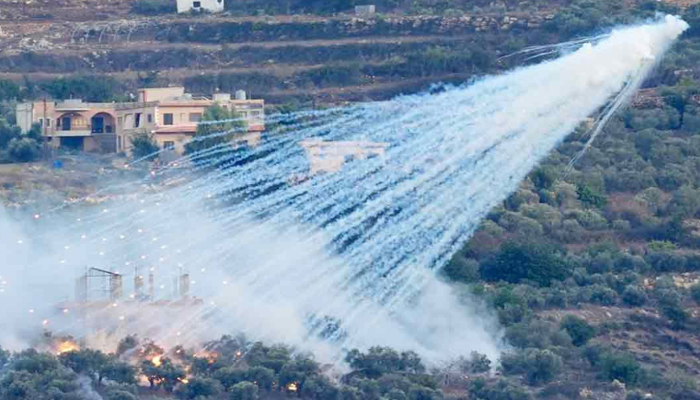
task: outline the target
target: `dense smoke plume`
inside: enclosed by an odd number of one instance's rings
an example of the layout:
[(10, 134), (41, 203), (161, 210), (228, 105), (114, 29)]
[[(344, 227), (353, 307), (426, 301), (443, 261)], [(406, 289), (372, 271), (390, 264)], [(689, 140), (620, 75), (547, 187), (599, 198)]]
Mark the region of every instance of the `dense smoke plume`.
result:
[[(133, 184), (135, 196), (99, 207), (74, 207), (12, 221), (4, 214), (0, 219), (4, 284), (3, 303), (14, 305), (0, 309), (2, 346), (18, 347), (33, 329), (49, 328), (110, 347), (118, 336), (136, 332), (163, 344), (192, 346), (225, 333), (243, 332), (255, 339), (285, 342), (318, 355), (324, 361), (338, 361), (346, 349), (382, 345), (415, 350), (433, 363), (478, 350), (495, 360), (503, 347), (496, 322), (469, 295), (458, 295), (435, 274), (468, 239), (489, 210), (508, 196), (540, 160), (586, 119), (602, 109), (599, 127), (631, 96), (671, 43), (688, 27), (682, 20), (669, 16), (655, 23), (617, 30), (558, 59), (439, 93), (399, 97), (390, 101), (276, 117), (282, 124), (271, 129), (260, 148), (232, 151), (225, 143), (183, 159), (177, 165), (193, 162), (193, 169), (167, 168), (144, 181), (156, 184), (157, 191), (141, 191), (140, 181)], [(74, 279), (90, 267), (124, 275), (124, 299), (104, 299), (109, 289), (104, 282), (90, 286), (89, 299), (104, 306), (83, 311), (72, 302), (57, 303), (70, 297)], [(301, 143), (326, 146), (329, 163), (342, 165), (341, 172), (312, 175)], [(357, 150), (380, 147), (384, 150), (353, 160), (340, 153), (338, 140)], [(138, 279), (148, 287), (145, 294), (127, 283)]]

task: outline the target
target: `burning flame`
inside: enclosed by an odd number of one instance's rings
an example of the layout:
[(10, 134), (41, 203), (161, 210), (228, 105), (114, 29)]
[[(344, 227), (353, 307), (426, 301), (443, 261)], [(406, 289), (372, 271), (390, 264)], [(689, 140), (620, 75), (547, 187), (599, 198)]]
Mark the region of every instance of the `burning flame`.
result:
[(178, 381), (186, 385), (187, 384), (189, 383), (189, 380), (186, 378), (177, 378)]
[(150, 360), (156, 367), (159, 367), (162, 363), (161, 359), (162, 357), (163, 356), (159, 355), (154, 357)]
[(59, 355), (66, 353), (77, 351), (79, 350), (79, 347), (75, 342), (71, 341), (64, 341), (60, 343), (59, 343), (56, 349), (56, 354)]
[(287, 385), (287, 390), (293, 392), (297, 392), (298, 388), (297, 384), (295, 383), (291, 383)]

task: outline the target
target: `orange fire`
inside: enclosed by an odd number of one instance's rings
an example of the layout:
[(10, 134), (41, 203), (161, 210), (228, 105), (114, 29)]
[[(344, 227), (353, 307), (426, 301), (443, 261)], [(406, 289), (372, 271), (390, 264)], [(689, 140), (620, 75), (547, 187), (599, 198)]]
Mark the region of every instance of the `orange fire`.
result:
[(74, 342), (69, 340), (67, 340), (58, 344), (56, 348), (56, 354), (59, 355), (66, 353), (77, 351), (80, 349), (78, 345)]
[(162, 356), (160, 355), (153, 357), (150, 361), (157, 367), (159, 367), (162, 363), (162, 359), (161, 361)]
[(298, 389), (298, 387), (296, 383), (291, 383), (287, 385), (287, 390), (291, 392), (296, 392)]

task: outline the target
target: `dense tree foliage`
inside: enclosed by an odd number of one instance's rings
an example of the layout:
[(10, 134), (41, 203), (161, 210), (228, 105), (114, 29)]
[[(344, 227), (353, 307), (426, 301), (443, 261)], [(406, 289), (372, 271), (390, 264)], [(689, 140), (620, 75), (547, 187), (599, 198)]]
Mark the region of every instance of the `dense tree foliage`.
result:
[(132, 149), (132, 154), (133, 158), (138, 160), (145, 159), (150, 160), (154, 159), (158, 157), (159, 148), (155, 141), (151, 135), (147, 133), (140, 133), (135, 135), (130, 138)]
[(6, 120), (0, 118), (0, 163), (7, 162), (31, 162), (40, 159), (42, 139), (40, 126), (36, 125), (26, 134), (22, 134), (21, 129), (17, 126), (10, 125)]

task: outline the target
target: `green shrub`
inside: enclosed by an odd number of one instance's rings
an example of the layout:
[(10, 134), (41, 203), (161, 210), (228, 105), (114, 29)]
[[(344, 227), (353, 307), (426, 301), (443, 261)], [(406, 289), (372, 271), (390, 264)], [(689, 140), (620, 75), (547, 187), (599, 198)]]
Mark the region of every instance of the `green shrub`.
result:
[(551, 381), (556, 375), (560, 373), (563, 366), (562, 358), (549, 350), (530, 349), (522, 353), (502, 356), (501, 367), (504, 373), (508, 375), (517, 374), (525, 374), (527, 381), (531, 385), (537, 385)]
[(160, 150), (151, 135), (146, 133), (142, 133), (134, 136), (130, 139), (132, 147), (132, 154), (133, 158), (138, 160), (143, 159), (151, 160), (157, 158), (157, 154), (156, 153)]
[(21, 99), (21, 94), (19, 85), (12, 81), (3, 79), (0, 79), (0, 101), (13, 100), (17, 100)]
[(529, 280), (537, 283), (542, 286), (549, 286), (553, 281), (562, 280), (569, 274), (569, 267), (559, 251), (553, 246), (540, 243), (520, 243), (508, 242), (501, 246), (499, 253), (482, 264), (480, 272), (482, 277), (488, 281), (504, 281), (512, 283), (517, 283), (524, 280)]
[(628, 353), (616, 353), (610, 352), (602, 355), (600, 359), (600, 368), (602, 375), (606, 380), (611, 381), (616, 379), (627, 384), (631, 384), (632, 385), (640, 381), (643, 375), (643, 370), (640, 364)]
[(470, 399), (481, 400), (532, 400), (532, 395), (522, 388), (504, 379), (499, 380), (495, 383), (488, 383), (485, 379), (479, 378), (472, 381), (469, 389)]
[(560, 327), (568, 333), (571, 338), (574, 345), (578, 347), (585, 345), (589, 340), (595, 336), (596, 329), (585, 320), (579, 317), (570, 314), (561, 321)]
[(646, 303), (647, 299), (647, 295), (643, 288), (636, 286), (629, 285), (625, 288), (622, 295), (622, 299), (625, 304), (636, 307), (642, 306)]
[(691, 297), (696, 303), (700, 304), (700, 284), (695, 284), (695, 285), (691, 287), (690, 291)]
[(689, 318), (688, 313), (679, 305), (665, 305), (661, 307), (661, 311), (664, 316), (670, 320), (672, 328), (676, 330), (684, 329)]
[(246, 382), (241, 382), (233, 386), (230, 390), (230, 400), (256, 400), (259, 398), (258, 391), (258, 387), (254, 383), (245, 381)]
[(41, 154), (41, 149), (40, 145), (36, 140), (24, 137), (25, 138), (16, 138), (11, 140), (7, 148), (7, 152), (9, 160), (15, 162), (31, 162), (37, 160)]
[(72, 98), (77, 98), (92, 102), (106, 102), (114, 100), (117, 97), (118, 83), (115, 79), (107, 76), (72, 76), (74, 77), (57, 78), (47, 82), (40, 84), (41, 88), (54, 98), (60, 100)]

